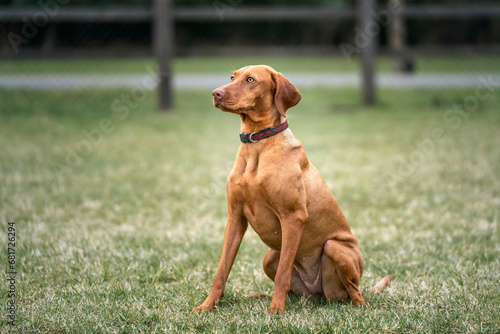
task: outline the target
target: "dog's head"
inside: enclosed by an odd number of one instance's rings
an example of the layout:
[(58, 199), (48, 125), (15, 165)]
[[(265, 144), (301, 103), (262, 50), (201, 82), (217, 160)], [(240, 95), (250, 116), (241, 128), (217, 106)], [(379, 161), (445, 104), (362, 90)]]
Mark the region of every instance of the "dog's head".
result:
[(296, 105), (301, 100), (301, 95), (294, 85), (280, 73), (268, 66), (264, 65), (255, 65), (253, 66), (247, 66), (235, 71), (231, 77), (232, 82), (216, 89), (212, 93), (214, 106), (224, 111), (240, 114), (245, 114), (259, 118), (269, 113), (278, 113), (285, 117), (287, 109)]

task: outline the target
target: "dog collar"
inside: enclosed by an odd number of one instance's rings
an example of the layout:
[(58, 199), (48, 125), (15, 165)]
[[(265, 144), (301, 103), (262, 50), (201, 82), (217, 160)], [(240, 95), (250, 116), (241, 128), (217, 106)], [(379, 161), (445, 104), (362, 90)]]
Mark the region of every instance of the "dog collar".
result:
[(266, 128), (257, 132), (249, 133), (240, 133), (240, 139), (242, 143), (254, 143), (258, 141), (275, 135), (282, 132), (288, 128), (288, 122), (286, 119), (285, 122), (276, 127), (270, 128)]

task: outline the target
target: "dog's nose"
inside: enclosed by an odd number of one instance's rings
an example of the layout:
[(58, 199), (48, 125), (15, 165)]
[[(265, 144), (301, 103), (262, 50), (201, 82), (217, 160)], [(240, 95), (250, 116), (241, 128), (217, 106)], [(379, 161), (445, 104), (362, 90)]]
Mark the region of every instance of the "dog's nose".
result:
[(212, 93), (214, 99), (217, 100), (221, 98), (226, 94), (224, 90), (217, 88), (219, 89), (215, 89)]

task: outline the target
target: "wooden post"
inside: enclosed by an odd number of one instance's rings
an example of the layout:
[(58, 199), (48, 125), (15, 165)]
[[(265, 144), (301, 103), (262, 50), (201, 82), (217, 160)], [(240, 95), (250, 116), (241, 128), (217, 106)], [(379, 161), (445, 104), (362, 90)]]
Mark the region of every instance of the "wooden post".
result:
[(172, 69), (174, 38), (173, 9), (171, 4), (171, 0), (154, 0), (153, 8), (154, 26), (154, 37), (153, 41), (154, 45), (154, 52), (157, 59), (158, 69), (158, 86), (159, 110), (164, 112), (171, 111), (173, 105), (172, 82)]
[(394, 13), (388, 30), (389, 34), (389, 44), (394, 56), (393, 68), (395, 72), (414, 72), (414, 62), (411, 56), (408, 55), (406, 49), (406, 33), (405, 20), (403, 13), (404, 0), (392, 0), (395, 7), (401, 8), (402, 9)]
[(361, 50), (362, 74), (362, 92), (364, 104), (371, 105), (376, 103), (375, 69), (376, 45), (377, 34), (374, 34), (370, 28), (373, 25), (378, 24), (372, 14), (376, 9), (374, 0), (358, 0), (358, 24), (360, 29), (364, 32), (365, 42)]
[(47, 30), (44, 37), (42, 44), (41, 51), (42, 57), (46, 57), (52, 55), (54, 52), (55, 47), (56, 43), (56, 35), (57, 33), (55, 24), (48, 24)]

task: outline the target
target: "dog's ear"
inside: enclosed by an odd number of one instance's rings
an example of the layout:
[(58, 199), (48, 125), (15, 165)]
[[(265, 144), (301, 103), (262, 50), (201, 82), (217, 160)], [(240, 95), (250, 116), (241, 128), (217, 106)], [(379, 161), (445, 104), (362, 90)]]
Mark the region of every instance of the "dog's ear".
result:
[(276, 88), (274, 100), (275, 105), (278, 111), (282, 116), (286, 117), (286, 110), (296, 105), (301, 99), (301, 94), (293, 84), (279, 72), (276, 73), (273, 73), (273, 78), (275, 82)]

